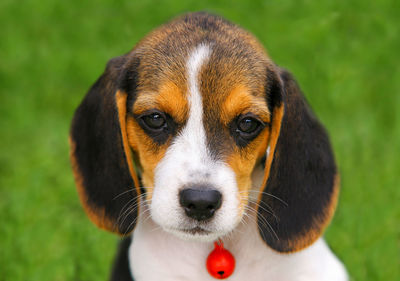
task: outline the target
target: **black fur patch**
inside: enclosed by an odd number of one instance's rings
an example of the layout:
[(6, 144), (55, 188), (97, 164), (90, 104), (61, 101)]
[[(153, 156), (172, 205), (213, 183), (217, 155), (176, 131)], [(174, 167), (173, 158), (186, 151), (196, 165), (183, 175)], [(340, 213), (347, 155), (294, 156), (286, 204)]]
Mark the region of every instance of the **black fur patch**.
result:
[(118, 251), (115, 257), (114, 263), (112, 269), (111, 275), (109, 280), (112, 281), (134, 281), (134, 280), (131, 276), (129, 261), (129, 247), (131, 243), (131, 237), (127, 237), (127, 238), (122, 239), (119, 244)]
[(268, 108), (271, 113), (272, 113), (274, 108), (280, 106), (282, 102), (283, 97), (282, 96), (282, 89), (279, 81), (276, 72), (275, 72), (268, 68), (267, 73), (266, 96)]
[(123, 234), (128, 233), (133, 229), (137, 214), (137, 210), (133, 210), (122, 219), (120, 217), (124, 207), (128, 207), (130, 201), (138, 196), (128, 166), (121, 135), (115, 95), (118, 87), (117, 83), (121, 68), (125, 60), (125, 55), (110, 61), (104, 73), (92, 87), (76, 111), (71, 128), (71, 137), (76, 146), (73, 155), (75, 159), (79, 173), (83, 180), (83, 186), (87, 199), (86, 203), (93, 212), (99, 215), (99, 221), (105, 219), (116, 223), (112, 230)]
[(119, 88), (128, 94), (127, 105), (127, 112), (130, 113), (132, 112), (134, 102), (135, 102), (137, 96), (136, 87), (137, 89), (138, 79), (138, 69), (140, 65), (140, 60), (138, 57), (134, 57), (121, 73), (120, 77), (119, 78)]
[(208, 151), (213, 160), (218, 160), (223, 159), (224, 155), (228, 155), (233, 149), (232, 144), (229, 140), (230, 136), (229, 130), (219, 121), (220, 117), (216, 106), (213, 110), (209, 110), (206, 104), (204, 111), (204, 119), (203, 123), (205, 127), (207, 146)]
[[(299, 87), (290, 75), (286, 71), (281, 77), (284, 83), (285, 91), (282, 91), (284, 98), (285, 111), (268, 181), (264, 191), (270, 193), (277, 198), (263, 194), (260, 204), (263, 208), (258, 208), (258, 223), (262, 237), (266, 243), (274, 249), (281, 252), (289, 252), (294, 250), (289, 243), (301, 239), (311, 231), (321, 234), (325, 225), (325, 221), (329, 219), (325, 217), (324, 212), (329, 206), (334, 189), (334, 180), (336, 169), (333, 155), (328, 137), (324, 129), (313, 114), (300, 91)], [(273, 106), (277, 106), (278, 102), (273, 98), (269, 100)], [(274, 83), (271, 90), (275, 88)], [(265, 220), (269, 222), (269, 227)]]

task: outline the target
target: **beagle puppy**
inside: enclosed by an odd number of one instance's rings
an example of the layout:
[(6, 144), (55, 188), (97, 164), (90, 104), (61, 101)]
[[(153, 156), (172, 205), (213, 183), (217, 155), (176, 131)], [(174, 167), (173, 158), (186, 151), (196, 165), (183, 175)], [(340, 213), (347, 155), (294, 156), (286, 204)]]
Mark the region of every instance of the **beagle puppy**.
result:
[(215, 241), (222, 241), (235, 258), (236, 266), (228, 280), (284, 280), (347, 281), (347, 271), (324, 242), (322, 235), (334, 214), (339, 192), (339, 177), (327, 133), (314, 115), (291, 74), (275, 65), (259, 42), (248, 32), (220, 17), (204, 13), (190, 13), (173, 20), (150, 33), (128, 53), (109, 61), (105, 71), (89, 91), (74, 114), (70, 135), (71, 159), (80, 200), (90, 219), (99, 227), (128, 237), (121, 243), (111, 280), (160, 281), (191, 280), (195, 281), (216, 280), (207, 271), (205, 263)]

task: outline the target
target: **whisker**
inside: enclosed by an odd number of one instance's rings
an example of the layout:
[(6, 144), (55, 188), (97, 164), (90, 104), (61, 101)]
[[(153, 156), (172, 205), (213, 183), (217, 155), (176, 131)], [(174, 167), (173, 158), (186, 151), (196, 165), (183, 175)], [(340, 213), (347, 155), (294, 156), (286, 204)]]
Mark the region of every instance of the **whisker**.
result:
[[(278, 221), (277, 217), (274, 212), (272, 208), (266, 203), (261, 201), (261, 203), (254, 202), (250, 201), (250, 202), (255, 204), (257, 206), (273, 216), (274, 217), (276, 221)], [(267, 209), (260, 205), (262, 204), (267, 205), (265, 206), (269, 209)], [(245, 197), (240, 196), (243, 198)]]
[(147, 222), (147, 219), (148, 221), (151, 217), (151, 209), (146, 209), (142, 214), (141, 212), (141, 216), (144, 218), (143, 223)]
[(129, 188), (129, 189), (119, 194), (112, 199), (113, 200), (114, 200), (127, 193), (136, 190), (133, 188)]
[(140, 194), (138, 195), (134, 198), (130, 199), (121, 209), (119, 216), (121, 216), (121, 214), (126, 207), (134, 201), (138, 202), (142, 201), (142, 198), (140, 197), (144, 196)]
[(121, 222), (120, 221), (121, 226), (129, 216), (131, 214), (137, 210), (138, 209), (138, 205), (136, 204), (132, 206), (131, 206), (127, 209), (126, 213), (123, 218)]
[(276, 199), (282, 203), (286, 206), (288, 206), (288, 203), (286, 202), (282, 199), (277, 196), (267, 192), (263, 192), (256, 190), (249, 190), (247, 191), (241, 191), (238, 193), (251, 193), (264, 194), (271, 197)]
[[(149, 209), (145, 209), (141, 214), (137, 214), (139, 215), (129, 224), (128, 229), (133, 225), (135, 225), (141, 215), (142, 217), (144, 213), (145, 214), (151, 210)], [(144, 200), (146, 204), (146, 201), (150, 201), (148, 200)], [(138, 207), (137, 203), (135, 209)], [(126, 234), (125, 232), (124, 234)]]
[(241, 224), (245, 226), (246, 227), (248, 227), (249, 224), (247, 220), (253, 220), (253, 217), (252, 217), (248, 214), (245, 212), (244, 212), (240, 222), (239, 224)]
[[(132, 188), (129, 187), (129, 189), (122, 192), (113, 198), (112, 200), (114, 200), (118, 198), (123, 195), (132, 191), (136, 191), (136, 189), (134, 187)], [(147, 187), (142, 186), (142, 187), (139, 188), (143, 189), (151, 189), (154, 187)], [(140, 193), (139, 197), (141, 195)]]
[[(130, 229), (132, 225), (136, 224), (136, 222), (138, 218), (137, 216), (129, 225), (127, 229)], [(123, 234), (125, 235), (128, 233), (126, 232)]]
[[(257, 218), (260, 218), (260, 221), (263, 226), (269, 230), (269, 232), (275, 236), (278, 241), (280, 239), (268, 221), (263, 215), (259, 213), (254, 209), (248, 206), (246, 206), (246, 209), (253, 212), (257, 215)], [(260, 231), (261, 233), (263, 232), (261, 231)]]
[[(255, 206), (259, 206), (257, 207), (260, 208), (270, 214), (274, 217), (277, 222), (278, 220), (278, 219), (273, 210), (268, 204), (264, 203), (259, 204), (259, 203)], [(260, 204), (265, 204), (267, 208), (264, 207)]]
[[(136, 211), (139, 206), (139, 204), (143, 204), (142, 203), (145, 205), (151, 201), (147, 199), (145, 199), (137, 200), (135, 203), (129, 206), (130, 203), (132, 203), (132, 201), (135, 201), (135, 197), (134, 199), (129, 200), (125, 205), (121, 210), (121, 211), (117, 220), (117, 223), (123, 224), (126, 219), (129, 215), (135, 211)], [(136, 197), (137, 198), (139, 198), (143, 195), (140, 195)], [(123, 220), (120, 222), (121, 218)]]
[(119, 213), (117, 221), (119, 221), (119, 219), (127, 212), (125, 211), (131, 207), (132, 206), (128, 206), (132, 203), (135, 202), (134, 205), (137, 203), (136, 198), (133, 198), (129, 200), (121, 209), (120, 213)]
[[(257, 219), (258, 215), (256, 211), (257, 210), (250, 209), (246, 209), (249, 211), (254, 214), (256, 214), (252, 217), (253, 219), (256, 224), (257, 225), (258, 225), (258, 221)], [(268, 228), (268, 226), (263, 220), (263, 216), (260, 222), (265, 228)]]
[(162, 229), (162, 227), (158, 225), (155, 225), (151, 231), (149, 232), (152, 232)]

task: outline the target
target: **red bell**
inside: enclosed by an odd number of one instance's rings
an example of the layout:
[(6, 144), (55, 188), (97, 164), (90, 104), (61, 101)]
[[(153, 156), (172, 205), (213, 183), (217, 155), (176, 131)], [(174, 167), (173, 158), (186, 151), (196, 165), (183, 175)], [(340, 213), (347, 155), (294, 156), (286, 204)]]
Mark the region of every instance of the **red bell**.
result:
[(233, 273), (235, 266), (235, 260), (232, 254), (228, 250), (224, 249), (222, 241), (214, 243), (215, 247), (213, 251), (209, 255), (206, 262), (206, 266), (208, 271), (210, 275), (217, 279), (224, 279), (229, 277)]

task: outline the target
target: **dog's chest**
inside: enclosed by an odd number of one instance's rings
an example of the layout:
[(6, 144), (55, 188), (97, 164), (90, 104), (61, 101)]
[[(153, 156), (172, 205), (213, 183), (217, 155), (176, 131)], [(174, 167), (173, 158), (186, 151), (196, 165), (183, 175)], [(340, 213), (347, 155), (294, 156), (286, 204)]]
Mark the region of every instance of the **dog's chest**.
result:
[[(145, 223), (139, 223), (133, 235), (132, 243), (130, 249), (130, 263), (132, 272), (136, 281), (143, 281), (160, 280), (161, 275), (163, 280), (167, 281), (190, 280), (196, 281), (216, 280), (208, 274), (206, 267), (206, 258), (214, 247), (213, 243), (185, 241), (166, 233), (148, 221)], [(243, 241), (239, 240), (233, 245), (234, 235), (230, 239), (224, 240), (227, 249), (229, 249), (235, 257), (236, 261), (236, 270), (228, 280), (245, 280), (245, 275), (252, 276), (253, 280), (262, 280), (261, 275), (259, 279), (255, 275), (265, 272), (266, 265), (263, 261), (263, 257), (264, 253), (258, 252), (253, 252), (254, 249), (248, 249), (248, 245), (243, 245)], [(271, 263), (270, 267), (274, 267)]]
[[(254, 223), (249, 221), (237, 227), (230, 237), (224, 240), (225, 247), (230, 250), (235, 257), (236, 261), (235, 273), (227, 280), (238, 281), (248, 280), (257, 281), (272, 280), (277, 281), (282, 280), (344, 280), (336, 277), (341, 265), (322, 239), (307, 249), (295, 254), (280, 254), (269, 249), (259, 237)], [(208, 255), (213, 249), (213, 243), (185, 241), (165, 232), (152, 222), (150, 218), (137, 224), (129, 251), (129, 259), (131, 271), (136, 281), (157, 281), (161, 280), (168, 281), (190, 280), (195, 281), (211, 281), (216, 280), (208, 274), (205, 263)], [(333, 272), (333, 276), (326, 273)]]

